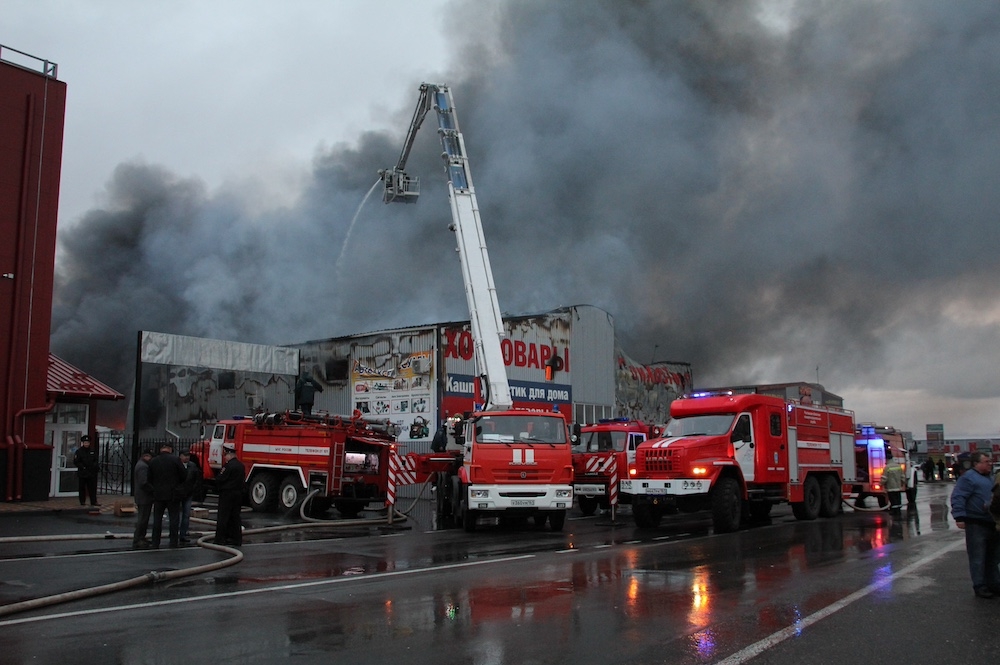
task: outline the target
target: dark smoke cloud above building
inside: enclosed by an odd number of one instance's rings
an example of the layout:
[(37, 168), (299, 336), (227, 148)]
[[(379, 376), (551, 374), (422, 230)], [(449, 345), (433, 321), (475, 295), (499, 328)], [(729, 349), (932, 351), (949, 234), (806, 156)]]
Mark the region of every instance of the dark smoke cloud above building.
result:
[[(449, 32), (457, 40), (451, 70), (433, 81), (451, 84), (468, 149), (501, 305), (515, 315), (583, 302), (611, 311), (624, 346), (635, 357), (691, 361), (698, 385), (814, 380), (847, 397), (850, 408), (903, 414), (906, 400), (971, 400), (996, 405), (1000, 390), (993, 369), (1000, 349), (998, 175), (1000, 171), (1000, 4), (909, 0), (813, 2), (459, 2)], [(384, 206), (375, 192), (359, 210), (380, 169), (395, 164), (412, 107), (398, 108), (398, 132), (361, 134), (352, 144), (319, 149), (300, 196), (291, 204), (262, 207), (251, 180), (210, 191), (197, 178), (140, 162), (122, 164), (111, 174), (102, 204), (60, 235), (52, 350), (122, 391), (130, 388), (137, 329), (264, 343), (290, 343), (391, 327), (467, 318), (437, 140), (430, 122), (419, 137), (407, 169), (422, 179), (421, 201), (411, 206)], [(930, 410), (890, 424), (916, 429), (948, 417)]]

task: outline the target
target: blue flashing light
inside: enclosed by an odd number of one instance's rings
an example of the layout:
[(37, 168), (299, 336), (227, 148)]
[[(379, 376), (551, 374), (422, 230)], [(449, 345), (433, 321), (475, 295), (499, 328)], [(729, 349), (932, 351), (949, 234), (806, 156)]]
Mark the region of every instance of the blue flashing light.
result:
[(618, 418), (613, 418), (599, 419), (598, 422), (599, 424), (622, 423), (626, 423), (630, 422), (630, 419), (626, 417), (622, 417)]
[(691, 393), (688, 397), (697, 399), (698, 398), (728, 396), (732, 397), (733, 393), (731, 390), (726, 390), (724, 391), (702, 391)]

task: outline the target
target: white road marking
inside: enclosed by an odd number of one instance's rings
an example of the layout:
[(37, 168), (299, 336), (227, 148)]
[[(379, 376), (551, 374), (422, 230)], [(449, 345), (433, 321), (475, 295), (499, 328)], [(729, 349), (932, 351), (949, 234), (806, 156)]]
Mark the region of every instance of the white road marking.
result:
[(383, 578), (456, 569), (535, 558), (536, 555), (528, 554), (497, 559), (451, 564), (434, 567), (383, 572), (360, 576), (352, 576), (306, 582), (202, 596), (93, 609), (26, 618), (0, 621), (0, 627), (14, 625), (32, 623), (64, 618), (85, 616), (106, 613), (224, 599), (235, 597), (332, 585), (347, 582), (366, 581)]
[(789, 638), (801, 633), (805, 628), (814, 624), (856, 601), (890, 584), (899, 577), (906, 575), (924, 566), (942, 556), (966, 544), (963, 538), (905, 567), (888, 577), (873, 583), (819, 610), (799, 621), (717, 662), (716, 665), (740, 665)]

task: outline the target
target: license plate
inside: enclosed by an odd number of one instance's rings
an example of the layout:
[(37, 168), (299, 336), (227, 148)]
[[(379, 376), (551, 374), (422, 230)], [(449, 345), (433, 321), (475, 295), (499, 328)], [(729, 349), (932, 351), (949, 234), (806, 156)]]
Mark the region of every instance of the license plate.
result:
[(511, 499), (511, 506), (518, 507), (530, 507), (535, 505), (534, 500), (528, 499)]
[(647, 488), (647, 494), (652, 495), (666, 495), (666, 488), (654, 487), (656, 488)]

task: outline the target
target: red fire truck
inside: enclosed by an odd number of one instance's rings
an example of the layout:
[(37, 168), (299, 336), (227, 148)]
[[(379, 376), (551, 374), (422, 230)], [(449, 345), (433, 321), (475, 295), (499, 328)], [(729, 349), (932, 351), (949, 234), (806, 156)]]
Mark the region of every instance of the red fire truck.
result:
[(715, 531), (723, 532), (736, 530), (746, 515), (757, 519), (767, 516), (775, 503), (790, 502), (795, 518), (808, 520), (836, 515), (840, 510), (844, 484), (858, 480), (855, 458), (855, 429), (853, 412), (831, 407), (813, 406), (761, 394), (710, 393), (675, 400), (671, 405), (671, 418), (662, 437), (648, 441), (637, 448), (635, 466), (621, 483), (621, 493), (631, 495), (633, 514), (638, 527), (656, 527), (665, 512), (711, 510)]
[(843, 490), (844, 500), (852, 500), (855, 507), (864, 509), (865, 499), (870, 496), (875, 497), (879, 507), (886, 507), (888, 503), (888, 496), (881, 483), (881, 477), (889, 454), (902, 464), (905, 478), (911, 479), (909, 453), (902, 433), (894, 428), (881, 426), (870, 423), (857, 424), (855, 438), (855, 456), (857, 473), (855, 481), (845, 483)]
[(452, 214), (451, 229), (455, 234), (470, 315), (482, 408), (452, 422), (446, 451), (406, 455), (407, 476), (420, 483), (433, 475), (436, 481), (439, 519), (449, 517), (469, 531), (475, 530), (479, 516), (532, 516), (538, 526), (548, 521), (555, 532), (561, 530), (573, 499), (573, 472), (569, 433), (564, 417), (558, 412), (514, 409), (501, 346), (505, 332), (464, 143), (449, 87), (427, 83), (420, 85), (420, 95), (402, 151), (395, 167), (378, 172), (384, 184), (383, 201), (413, 203), (419, 194), (419, 181), (404, 170), (417, 131), (432, 108), (436, 112)]
[[(625, 476), (629, 467), (634, 464), (636, 449), (643, 441), (660, 436), (661, 428), (627, 418), (602, 419), (596, 423), (583, 425), (573, 447), (574, 491), (581, 512), (585, 515), (593, 515), (599, 507), (608, 510), (618, 490), (618, 481)], [(617, 502), (626, 503), (631, 495), (617, 496)]]
[(356, 410), (352, 416), (304, 416), (300, 413), (263, 414), (220, 421), (213, 426), (211, 438), (191, 448), (200, 455), (205, 476), (210, 485), (223, 464), (223, 443), (232, 443), (247, 472), (247, 501), (254, 511), (287, 510), (294, 508), (309, 490), (319, 490), (310, 502), (310, 512), (323, 513), (332, 505), (345, 517), (355, 517), (370, 502), (385, 502), (390, 455), (394, 453), (396, 426), (386, 419), (366, 419)]

